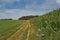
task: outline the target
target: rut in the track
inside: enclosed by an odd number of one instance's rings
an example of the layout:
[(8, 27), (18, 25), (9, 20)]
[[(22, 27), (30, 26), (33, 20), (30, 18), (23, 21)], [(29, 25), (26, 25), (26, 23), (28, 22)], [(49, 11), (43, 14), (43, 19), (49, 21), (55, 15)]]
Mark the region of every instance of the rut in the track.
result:
[(28, 19), (27, 22), (20, 26), (22, 27), (18, 28), (20, 29), (15, 32), (17, 33), (15, 33), (10, 37), (6, 40), (18, 40), (18, 36), (19, 38), (19, 40), (21, 40), (20, 37), (23, 32), (27, 29), (28, 29), (27, 32), (28, 30), (26, 37), (26, 39), (24, 40), (28, 40), (29, 39), (30, 31), (30, 21)]
[(30, 32), (30, 28), (31, 26), (29, 21), (28, 30), (27, 36), (26, 40), (29, 40)]

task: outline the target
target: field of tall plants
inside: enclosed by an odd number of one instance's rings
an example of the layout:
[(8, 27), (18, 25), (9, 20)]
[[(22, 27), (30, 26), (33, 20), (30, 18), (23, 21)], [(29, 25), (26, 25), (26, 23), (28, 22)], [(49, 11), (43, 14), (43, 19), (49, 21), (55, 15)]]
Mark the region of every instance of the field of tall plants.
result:
[[(39, 17), (38, 17), (31, 19), (31, 26), (34, 28), (35, 32), (35, 33), (30, 34), (32, 35), (30, 39), (31, 40), (60, 40), (60, 9), (58, 9), (53, 11), (52, 11), (46, 14)], [(33, 34), (34, 34), (34, 35), (33, 36)]]

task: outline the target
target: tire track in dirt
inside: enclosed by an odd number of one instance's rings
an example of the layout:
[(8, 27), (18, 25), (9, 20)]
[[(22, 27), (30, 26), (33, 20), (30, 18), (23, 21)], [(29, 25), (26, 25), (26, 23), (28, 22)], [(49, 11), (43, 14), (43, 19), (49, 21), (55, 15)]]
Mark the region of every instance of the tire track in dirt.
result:
[[(30, 27), (30, 21), (28, 19), (28, 22), (26, 26), (28, 27), (27, 34), (25, 40), (29, 40), (30, 33), (30, 29), (31, 25)], [(20, 39), (17, 40), (23, 40), (25, 39), (22, 39), (21, 35), (22, 36), (21, 34), (19, 37)], [(25, 31), (25, 30), (24, 29), (24, 31)]]
[(30, 33), (30, 29), (31, 25), (30, 26), (30, 22), (29, 20), (28, 29), (29, 27), (28, 31), (26, 40), (29, 40)]
[[(17, 32), (12, 35), (12, 36), (7, 39), (8, 40), (17, 40), (17, 37), (21, 35), (22, 32), (28, 28), (29, 22), (28, 20), (25, 24), (21, 25), (21, 27), (18, 31), (17, 29)], [(26, 26), (26, 27), (25, 28), (25, 26)]]
[[(26, 29), (21, 33), (21, 35), (19, 35), (19, 38), (17, 40), (25, 40), (23, 39), (22, 35), (24, 31), (26, 31), (27, 30), (28, 31), (29, 30), (29, 24), (30, 24), (30, 21), (28, 20), (28, 23), (26, 24), (26, 27), (25, 27)], [(26, 27), (27, 27), (27, 28)], [(28, 30), (27, 29), (28, 29)], [(27, 36), (27, 35), (26, 35)]]

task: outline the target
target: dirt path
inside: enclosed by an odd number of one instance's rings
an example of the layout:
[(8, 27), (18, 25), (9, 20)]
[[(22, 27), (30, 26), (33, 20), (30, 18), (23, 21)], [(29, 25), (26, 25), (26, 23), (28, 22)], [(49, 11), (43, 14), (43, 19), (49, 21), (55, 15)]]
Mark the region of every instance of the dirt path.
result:
[(28, 31), (26, 40), (29, 40), (30, 32), (30, 28), (31, 26), (29, 21), (28, 29), (29, 27)]
[(17, 40), (19, 35), (20, 37), (22, 33), (28, 28), (29, 28), (26, 40), (28, 40), (30, 31), (30, 21), (28, 19), (27, 22), (24, 24), (20, 26), (22, 27), (17, 29), (20, 29), (15, 32), (17, 33), (15, 33), (10, 37), (6, 40)]

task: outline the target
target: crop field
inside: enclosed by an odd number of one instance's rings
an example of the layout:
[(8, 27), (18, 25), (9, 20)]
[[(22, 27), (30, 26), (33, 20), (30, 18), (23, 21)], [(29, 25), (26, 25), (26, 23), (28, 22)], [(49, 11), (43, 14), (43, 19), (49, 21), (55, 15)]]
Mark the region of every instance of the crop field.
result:
[[(37, 18), (35, 18), (31, 20), (32, 24), (31, 25), (32, 25), (33, 29), (35, 30), (34, 33), (31, 34), (31, 36), (30, 36), (30, 40), (60, 40), (60, 26), (58, 21), (58, 25), (56, 21), (50, 24), (50, 22), (47, 22), (47, 20), (44, 21), (38, 18), (39, 20), (37, 20)], [(56, 24), (54, 24), (56, 22)], [(41, 20), (41, 21), (40, 20)]]
[(28, 20), (0, 20), (0, 40), (60, 40), (60, 10), (53, 10), (55, 11), (49, 12), (49, 13), (38, 17), (32, 18)]
[(36, 18), (31, 19), (31, 24), (32, 26), (35, 30), (34, 34), (33, 32), (30, 38), (30, 40), (60, 40), (60, 10), (56, 11), (56, 10), (52, 12), (48, 12), (50, 13)]

